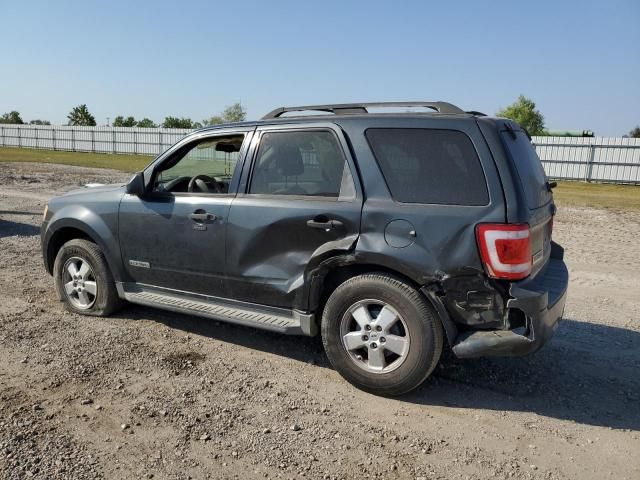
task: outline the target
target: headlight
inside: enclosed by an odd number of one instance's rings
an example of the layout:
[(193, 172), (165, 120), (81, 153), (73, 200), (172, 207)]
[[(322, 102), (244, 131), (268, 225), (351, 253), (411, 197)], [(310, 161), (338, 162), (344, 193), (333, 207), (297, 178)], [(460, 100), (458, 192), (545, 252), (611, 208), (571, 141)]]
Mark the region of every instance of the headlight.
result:
[(43, 212), (43, 217), (42, 221), (44, 222), (46, 219), (46, 218), (48, 211), (48, 204), (46, 204)]

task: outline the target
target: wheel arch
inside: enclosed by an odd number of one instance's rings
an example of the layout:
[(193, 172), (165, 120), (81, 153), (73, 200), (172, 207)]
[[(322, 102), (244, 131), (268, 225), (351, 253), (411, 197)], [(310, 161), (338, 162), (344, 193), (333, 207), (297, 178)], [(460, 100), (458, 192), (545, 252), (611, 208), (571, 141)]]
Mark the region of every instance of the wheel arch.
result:
[(458, 333), (457, 327), (451, 318), (437, 292), (440, 290), (438, 282), (434, 281), (421, 285), (419, 278), (409, 276), (404, 272), (391, 266), (374, 262), (359, 262), (352, 256), (331, 259), (315, 272), (312, 278), (309, 295), (309, 304), (310, 310), (315, 312), (317, 320), (321, 317), (324, 306), (329, 297), (338, 286), (349, 279), (359, 275), (374, 273), (380, 273), (388, 275), (406, 283), (413, 288), (428, 301), (435, 311), (445, 331), (448, 343), (452, 345)]
[[(74, 239), (84, 239), (95, 244), (101, 249), (111, 273), (115, 279), (121, 278), (120, 271), (117, 260), (113, 258), (112, 251), (99, 233), (89, 225), (74, 218), (65, 218), (54, 224), (50, 225), (45, 239), (44, 250), (44, 257), (46, 270), (49, 274), (53, 274), (53, 266), (57, 255), (60, 249), (67, 242)], [(113, 238), (107, 226), (103, 224), (101, 230), (107, 230), (110, 238)]]

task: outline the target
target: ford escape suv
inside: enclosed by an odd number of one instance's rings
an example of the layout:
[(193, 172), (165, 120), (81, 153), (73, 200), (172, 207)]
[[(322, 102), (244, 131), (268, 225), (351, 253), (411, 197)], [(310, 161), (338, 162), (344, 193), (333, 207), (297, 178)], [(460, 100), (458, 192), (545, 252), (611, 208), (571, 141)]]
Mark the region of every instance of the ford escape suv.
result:
[(551, 337), (563, 313), (568, 279), (562, 248), (551, 240), (555, 210), (551, 188), (526, 131), (512, 121), (464, 111), (445, 102), (406, 102), (394, 103), (320, 105), (276, 109), (259, 121), (204, 128), (185, 136), (124, 185), (89, 187), (50, 200), (41, 231), (44, 263), (67, 310), (88, 315), (109, 315), (125, 301), (290, 334), (321, 335), (327, 356), (338, 372), (356, 387), (382, 395), (399, 395), (416, 387), (433, 372), (446, 342), (457, 357), (518, 356), (536, 351)]

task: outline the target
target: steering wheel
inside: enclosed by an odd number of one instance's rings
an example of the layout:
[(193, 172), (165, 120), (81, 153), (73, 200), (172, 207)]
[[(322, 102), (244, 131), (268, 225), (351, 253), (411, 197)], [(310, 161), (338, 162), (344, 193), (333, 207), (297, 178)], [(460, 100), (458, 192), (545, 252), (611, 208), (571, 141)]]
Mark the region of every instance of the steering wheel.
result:
[(204, 174), (200, 174), (195, 176), (190, 179), (188, 186), (188, 192), (199, 191), (205, 193), (209, 193), (212, 191), (207, 184), (213, 186), (214, 193), (223, 193), (223, 192), (219, 184), (214, 178)]

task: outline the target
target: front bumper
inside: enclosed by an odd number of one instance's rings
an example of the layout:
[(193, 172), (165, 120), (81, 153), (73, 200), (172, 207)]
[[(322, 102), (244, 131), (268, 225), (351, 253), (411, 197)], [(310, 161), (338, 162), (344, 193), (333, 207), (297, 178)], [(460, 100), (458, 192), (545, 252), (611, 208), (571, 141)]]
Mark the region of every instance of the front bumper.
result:
[(552, 337), (563, 315), (568, 284), (568, 271), (563, 259), (563, 250), (559, 245), (553, 244), (550, 260), (543, 270), (533, 279), (511, 284), (509, 291), (510, 297), (506, 305), (508, 309), (517, 309), (523, 312), (526, 319), (526, 327), (523, 331), (507, 330), (474, 331), (461, 333), (456, 340), (452, 350), (459, 358), (471, 358), (485, 356), (523, 356), (534, 352), (540, 348)]

